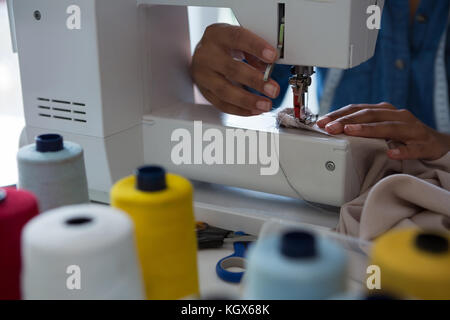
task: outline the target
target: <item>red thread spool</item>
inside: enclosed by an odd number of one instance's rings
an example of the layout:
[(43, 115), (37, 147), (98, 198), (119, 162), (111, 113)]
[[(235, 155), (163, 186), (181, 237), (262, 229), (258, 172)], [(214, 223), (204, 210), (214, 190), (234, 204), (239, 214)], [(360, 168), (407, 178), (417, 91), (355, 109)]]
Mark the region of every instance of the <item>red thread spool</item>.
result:
[(24, 226), (29, 220), (38, 214), (38, 207), (37, 200), (33, 194), (24, 190), (17, 190), (14, 188), (0, 188), (0, 300), (16, 300), (21, 298), (20, 282), (21, 266), (21, 233)]

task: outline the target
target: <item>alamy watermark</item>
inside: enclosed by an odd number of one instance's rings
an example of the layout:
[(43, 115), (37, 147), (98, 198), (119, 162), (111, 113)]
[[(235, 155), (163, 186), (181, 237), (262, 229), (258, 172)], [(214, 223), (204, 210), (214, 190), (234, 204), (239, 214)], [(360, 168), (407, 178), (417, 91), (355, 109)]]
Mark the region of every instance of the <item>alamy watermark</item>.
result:
[(171, 158), (172, 162), (176, 165), (221, 165), (225, 164), (230, 165), (260, 165), (260, 174), (264, 176), (275, 175), (279, 172), (279, 135), (276, 133), (270, 133), (261, 131), (227, 128), (222, 131), (216, 128), (209, 128), (203, 131), (203, 125), (202, 121), (194, 121), (193, 137), (189, 130), (183, 128), (179, 128), (173, 131), (171, 137), (172, 145)]
[[(66, 25), (67, 29), (72, 30), (81, 30), (81, 8), (77, 5), (72, 4), (67, 7), (66, 12), (69, 15), (66, 21)], [(369, 16), (367, 20), (367, 27), (369, 30), (380, 29), (381, 27), (381, 15), (382, 11), (380, 5), (371, 5), (367, 8), (366, 12)]]
[(377, 265), (371, 265), (367, 267), (366, 272), (368, 275), (366, 282), (367, 289), (372, 290), (381, 290), (381, 268)]
[(66, 288), (69, 290), (81, 290), (81, 268), (77, 265), (69, 265), (66, 269), (66, 273), (70, 275), (66, 278)]
[(379, 30), (381, 27), (381, 15), (382, 11), (379, 5), (371, 5), (367, 8), (366, 12), (369, 16), (366, 23), (369, 30), (373, 30), (375, 29)]
[(67, 29), (72, 30), (80, 30), (81, 28), (81, 10), (79, 6), (77, 5), (71, 5), (67, 7), (66, 12), (69, 15), (66, 21), (66, 25)]

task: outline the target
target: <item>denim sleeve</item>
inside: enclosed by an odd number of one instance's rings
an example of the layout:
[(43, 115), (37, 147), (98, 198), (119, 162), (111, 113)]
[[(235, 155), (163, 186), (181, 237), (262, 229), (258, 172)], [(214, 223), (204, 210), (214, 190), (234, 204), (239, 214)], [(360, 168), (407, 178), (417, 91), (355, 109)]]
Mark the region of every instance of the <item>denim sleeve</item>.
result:
[[(287, 90), (289, 86), (289, 78), (291, 74), (290, 70), (292, 66), (286, 65), (281, 65), (276, 64), (274, 68), (271, 78), (278, 83), (280, 87), (280, 92), (279, 96), (275, 99), (271, 99), (273, 103), (273, 109), (279, 108), (285, 97)], [(251, 88), (247, 87), (246, 86), (246, 90), (260, 96), (264, 96), (264, 95)]]
[(323, 94), (324, 89), (324, 85), (326, 77), (327, 77), (328, 69), (324, 68), (316, 68), (316, 75), (317, 75), (316, 79), (317, 93), (316, 91), (318, 101), (320, 102), (321, 99)]
[[(445, 59), (447, 76), (448, 90), (447, 94), (449, 94), (450, 92), (450, 27), (448, 27), (447, 30), (447, 37), (446, 48)], [(450, 95), (449, 98), (450, 100)]]

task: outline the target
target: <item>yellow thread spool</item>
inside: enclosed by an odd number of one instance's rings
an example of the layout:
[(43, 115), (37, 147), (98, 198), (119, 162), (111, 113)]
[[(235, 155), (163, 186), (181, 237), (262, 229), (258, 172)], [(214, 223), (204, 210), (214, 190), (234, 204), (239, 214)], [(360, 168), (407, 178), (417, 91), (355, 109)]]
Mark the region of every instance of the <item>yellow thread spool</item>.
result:
[(450, 235), (446, 234), (428, 233), (417, 230), (406, 229), (388, 233), (378, 238), (375, 242), (372, 254), (372, 264), (380, 266), (381, 274), (381, 289), (400, 298), (434, 299), (441, 300), (446, 299), (450, 299)]
[(195, 222), (193, 212), (192, 186), (189, 181), (182, 177), (172, 174), (167, 174), (161, 167), (147, 166), (138, 169), (136, 176), (129, 176), (117, 182), (111, 190), (111, 205), (121, 209), (130, 215), (135, 224), (137, 245), (145, 286), (147, 299), (178, 299), (199, 294), (197, 267), (197, 244), (195, 232)]

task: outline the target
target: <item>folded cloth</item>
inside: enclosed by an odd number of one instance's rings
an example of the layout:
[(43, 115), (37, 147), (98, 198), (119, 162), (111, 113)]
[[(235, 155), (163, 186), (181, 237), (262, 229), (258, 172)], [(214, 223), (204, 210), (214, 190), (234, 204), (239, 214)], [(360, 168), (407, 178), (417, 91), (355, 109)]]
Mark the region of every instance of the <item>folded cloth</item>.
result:
[[(387, 157), (386, 151), (391, 147), (395, 147), (394, 143), (389, 143), (382, 140), (346, 137), (350, 141), (352, 155), (357, 173), (360, 178), (360, 195), (355, 199), (341, 207), (339, 224), (336, 231), (352, 236), (368, 240), (372, 240), (384, 233), (394, 228), (415, 227), (423, 229), (450, 232), (450, 152), (441, 158), (435, 161), (408, 160), (404, 161), (393, 160)], [(292, 109), (285, 109), (279, 112), (277, 119), (279, 124), (286, 127), (299, 128), (326, 134), (323, 130), (314, 125), (304, 125), (292, 116)]]
[[(364, 186), (371, 186), (357, 198), (341, 207), (339, 224), (337, 230), (342, 233), (368, 240), (372, 240), (389, 230), (397, 228), (416, 227), (423, 229), (450, 232), (450, 152), (439, 160), (433, 161), (423, 161), (415, 160), (399, 161), (388, 159), (386, 155), (377, 157), (365, 178)], [(380, 161), (384, 165), (379, 165)]]

